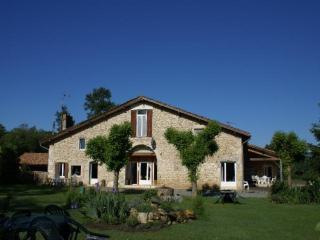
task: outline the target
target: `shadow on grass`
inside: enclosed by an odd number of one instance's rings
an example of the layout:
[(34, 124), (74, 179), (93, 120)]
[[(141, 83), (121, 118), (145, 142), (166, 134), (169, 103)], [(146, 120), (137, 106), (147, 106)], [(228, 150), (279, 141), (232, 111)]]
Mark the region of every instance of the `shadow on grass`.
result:
[(0, 195), (6, 195), (25, 196), (31, 196), (42, 195), (55, 194), (60, 192), (64, 192), (68, 191), (68, 188), (66, 187), (59, 188), (55, 188), (43, 185), (44, 186), (30, 185), (11, 185), (5, 186), (7, 185), (3, 185), (1, 186), (0, 187)]
[(9, 185), (5, 186), (0, 186), (0, 210), (2, 213), (13, 212), (20, 210), (24, 210), (28, 209), (34, 212), (42, 212), (46, 205), (50, 204), (54, 204), (61, 205), (64, 203), (64, 193), (69, 190), (66, 187), (62, 188), (54, 188), (47, 186), (25, 185)]

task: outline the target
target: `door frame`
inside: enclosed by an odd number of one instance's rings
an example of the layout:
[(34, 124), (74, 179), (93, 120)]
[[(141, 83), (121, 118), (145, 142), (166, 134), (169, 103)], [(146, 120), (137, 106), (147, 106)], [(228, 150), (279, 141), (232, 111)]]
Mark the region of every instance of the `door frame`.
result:
[[(154, 180), (153, 178), (154, 174), (154, 162), (149, 161), (145, 161), (143, 160), (138, 162), (137, 170), (137, 174), (138, 182), (137, 180), (138, 185), (152, 185)], [(141, 166), (142, 164), (146, 164), (146, 180), (142, 180), (141, 177)]]
[[(98, 164), (92, 161), (92, 162), (89, 163), (89, 183), (90, 185), (94, 185), (99, 182), (98, 177)], [(95, 164), (97, 168), (97, 178), (92, 178), (92, 165)]]
[[(233, 161), (221, 161), (220, 164), (220, 174), (221, 178), (220, 183), (220, 188), (223, 189), (235, 189), (237, 186), (237, 163)], [(227, 163), (231, 163), (234, 164), (234, 181), (225, 181), (223, 178), (224, 175), (226, 179), (227, 173), (227, 168), (226, 170)], [(223, 167), (224, 173), (222, 173), (222, 169), (221, 165), (224, 164), (224, 169)]]

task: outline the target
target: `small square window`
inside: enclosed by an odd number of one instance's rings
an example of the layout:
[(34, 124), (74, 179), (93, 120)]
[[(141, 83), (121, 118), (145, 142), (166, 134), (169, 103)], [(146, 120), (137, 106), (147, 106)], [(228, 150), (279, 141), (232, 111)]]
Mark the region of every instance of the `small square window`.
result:
[(75, 166), (71, 166), (71, 176), (75, 175), (80, 176), (81, 174), (81, 166), (77, 165), (73, 165)]
[(85, 138), (80, 138), (79, 141), (79, 149), (81, 150), (85, 150), (86, 146)]

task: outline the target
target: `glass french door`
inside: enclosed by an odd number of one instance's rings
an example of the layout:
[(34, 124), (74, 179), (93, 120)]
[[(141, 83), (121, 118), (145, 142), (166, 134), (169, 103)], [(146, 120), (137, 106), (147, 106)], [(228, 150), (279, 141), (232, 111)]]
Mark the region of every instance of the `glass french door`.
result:
[(140, 162), (138, 163), (139, 179), (139, 185), (150, 185), (152, 184), (153, 170), (153, 162)]
[(220, 188), (223, 189), (232, 189), (236, 188), (236, 163), (234, 162), (221, 162), (221, 179)]
[(98, 164), (93, 162), (90, 163), (89, 171), (90, 185), (94, 185), (94, 184), (98, 183)]

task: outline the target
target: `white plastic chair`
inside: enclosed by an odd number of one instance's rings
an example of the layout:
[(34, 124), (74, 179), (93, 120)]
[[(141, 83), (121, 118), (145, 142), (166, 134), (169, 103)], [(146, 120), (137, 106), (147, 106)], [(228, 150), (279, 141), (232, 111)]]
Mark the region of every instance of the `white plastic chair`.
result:
[(243, 181), (243, 186), (245, 190), (249, 191), (249, 185), (248, 181)]

